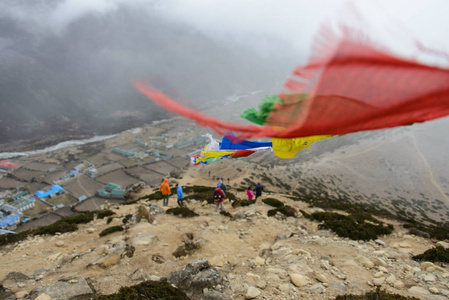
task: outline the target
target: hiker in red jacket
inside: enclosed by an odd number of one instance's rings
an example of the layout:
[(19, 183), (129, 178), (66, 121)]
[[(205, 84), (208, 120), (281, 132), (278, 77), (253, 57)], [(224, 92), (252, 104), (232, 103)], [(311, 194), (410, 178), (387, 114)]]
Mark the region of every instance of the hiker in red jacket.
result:
[(216, 204), (215, 208), (215, 212), (217, 212), (217, 211), (220, 206), (220, 211), (224, 211), (223, 202), (226, 197), (225, 193), (221, 190), (221, 183), (217, 184), (217, 188), (215, 190), (213, 195), (214, 203)]

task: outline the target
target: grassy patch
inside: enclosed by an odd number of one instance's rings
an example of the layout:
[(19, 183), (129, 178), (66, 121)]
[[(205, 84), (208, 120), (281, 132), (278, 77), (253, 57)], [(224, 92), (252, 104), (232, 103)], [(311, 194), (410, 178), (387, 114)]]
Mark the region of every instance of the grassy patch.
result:
[(412, 297), (408, 297), (396, 294), (392, 294), (380, 289), (381, 288), (377, 288), (376, 290), (368, 292), (363, 295), (340, 295), (335, 298), (335, 300), (375, 300), (379, 299), (386, 300), (419, 300), (419, 298)]
[(444, 249), (441, 245), (436, 247), (428, 250), (421, 254), (411, 257), (416, 261), (421, 261), (440, 262), (449, 263), (449, 249)]
[(171, 214), (176, 216), (180, 216), (184, 218), (189, 218), (197, 216), (199, 216), (198, 214), (191, 210), (185, 207), (178, 207), (174, 208), (171, 208), (166, 211), (167, 214)]
[(74, 215), (69, 217), (63, 218), (49, 225), (40, 227), (41, 228), (26, 231), (16, 234), (0, 235), (0, 245), (4, 245), (17, 242), (25, 239), (29, 236), (48, 234), (53, 235), (57, 232), (61, 233), (70, 232), (76, 231), (78, 229), (77, 224), (87, 223), (93, 220), (94, 213), (90, 212), (89, 213), (81, 214)]
[(121, 287), (117, 293), (109, 295), (101, 295), (96, 299), (101, 300), (129, 300), (133, 299), (138, 300), (159, 299), (172, 300), (189, 300), (190, 298), (181, 290), (173, 286), (166, 281), (146, 281), (139, 284), (133, 286), (127, 287)]
[(284, 206), (284, 203), (276, 199), (272, 198), (266, 198), (262, 200), (262, 202), (270, 206), (278, 208)]
[(123, 227), (121, 226), (113, 226), (105, 229), (101, 232), (100, 232), (99, 236), (102, 237), (109, 234), (119, 231), (123, 231)]
[(97, 211), (97, 218), (99, 219), (103, 219), (103, 218), (116, 214), (113, 211), (109, 210), (99, 210), (101, 211)]
[(304, 217), (323, 223), (319, 225), (319, 229), (327, 229), (331, 230), (341, 237), (346, 237), (355, 240), (373, 240), (378, 238), (378, 235), (382, 235), (391, 234), (394, 228), (392, 225), (384, 226), (383, 222), (380, 221), (368, 214), (359, 212), (347, 216), (341, 214), (329, 212), (317, 212), (310, 215), (302, 211)]

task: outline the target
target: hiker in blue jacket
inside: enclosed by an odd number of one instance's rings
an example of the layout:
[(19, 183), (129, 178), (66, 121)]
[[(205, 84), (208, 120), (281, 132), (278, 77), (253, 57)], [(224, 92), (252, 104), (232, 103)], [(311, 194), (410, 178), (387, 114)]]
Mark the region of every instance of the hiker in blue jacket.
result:
[(182, 187), (177, 184), (176, 185), (176, 189), (178, 197), (178, 198), (177, 202), (180, 207), (183, 207), (183, 200), (184, 196)]

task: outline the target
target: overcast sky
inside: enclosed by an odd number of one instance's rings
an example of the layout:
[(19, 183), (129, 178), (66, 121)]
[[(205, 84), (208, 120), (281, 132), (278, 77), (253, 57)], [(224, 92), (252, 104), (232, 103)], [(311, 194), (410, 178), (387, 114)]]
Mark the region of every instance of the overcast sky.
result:
[[(323, 22), (352, 22), (355, 27), (364, 29), (375, 41), (413, 56), (413, 49), (409, 49), (407, 44), (411, 39), (415, 39), (430, 47), (449, 52), (449, 20), (446, 15), (449, 10), (449, 1), (445, 0), (297, 0), (140, 0), (66, 0), (57, 5), (43, 7), (40, 11), (23, 5), (19, 5), (13, 0), (0, 2), (0, 12), (20, 18), (24, 24), (38, 24), (50, 32), (61, 32), (71, 22), (88, 13), (103, 14), (118, 9), (122, 4), (135, 5), (144, 9), (157, 10), (159, 14), (177, 22), (186, 23), (201, 31), (222, 41), (246, 43), (259, 51), (270, 54), (270, 44), (279, 42), (298, 50), (300, 60), (305, 61), (313, 39)], [(360, 13), (361, 19), (353, 20), (349, 13), (351, 5)]]

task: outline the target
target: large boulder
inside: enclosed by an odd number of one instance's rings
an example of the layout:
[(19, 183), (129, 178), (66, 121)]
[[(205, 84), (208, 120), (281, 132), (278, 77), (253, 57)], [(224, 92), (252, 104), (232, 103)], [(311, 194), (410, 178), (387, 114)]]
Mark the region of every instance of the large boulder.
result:
[(53, 299), (59, 299), (82, 300), (89, 300), (95, 298), (95, 292), (88, 283), (85, 278), (77, 278), (66, 282), (60, 281), (55, 283), (44, 286), (40, 286), (33, 289), (30, 294), (30, 298), (33, 299), (37, 298), (40, 294), (45, 294), (49, 295)]
[(200, 295), (205, 288), (212, 289), (223, 281), (223, 279), (220, 273), (217, 269), (212, 267), (206, 259), (199, 259), (184, 266), (174, 270), (170, 273), (167, 279), (169, 283), (174, 285), (183, 290), (190, 296)]

